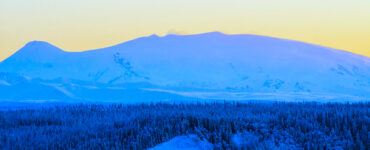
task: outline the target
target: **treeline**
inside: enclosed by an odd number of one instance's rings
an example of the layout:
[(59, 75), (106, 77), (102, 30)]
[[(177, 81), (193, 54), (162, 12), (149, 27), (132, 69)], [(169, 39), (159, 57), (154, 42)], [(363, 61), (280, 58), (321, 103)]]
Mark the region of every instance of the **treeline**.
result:
[(134, 105), (114, 104), (106, 105), (90, 104), (64, 105), (33, 109), (24, 109), (4, 111), (0, 111), (0, 149), (147, 149), (180, 135), (195, 134), (213, 144), (215, 149), (369, 149), (369, 128), (370, 124), (369, 113), (370, 103), (341, 104), (337, 103), (286, 103), (282, 102), (260, 103), (247, 103), (225, 102), (220, 103), (174, 104), (159, 103), (155, 104), (142, 104)]

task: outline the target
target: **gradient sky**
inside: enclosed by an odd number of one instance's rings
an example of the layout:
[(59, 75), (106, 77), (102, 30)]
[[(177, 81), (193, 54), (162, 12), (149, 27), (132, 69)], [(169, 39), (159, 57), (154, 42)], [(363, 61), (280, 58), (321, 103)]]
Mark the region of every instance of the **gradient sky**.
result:
[(168, 33), (191, 34), (215, 31), (219, 31), (230, 34), (257, 34), (302, 41), (345, 50), (364, 55), (370, 56), (370, 0), (180, 0), (48, 0), (0, 0), (0, 61), (6, 58), (19, 49), (29, 41), (38, 40), (46, 41), (68, 51), (79, 51), (100, 48), (116, 44), (139, 37), (153, 34), (164, 35)]

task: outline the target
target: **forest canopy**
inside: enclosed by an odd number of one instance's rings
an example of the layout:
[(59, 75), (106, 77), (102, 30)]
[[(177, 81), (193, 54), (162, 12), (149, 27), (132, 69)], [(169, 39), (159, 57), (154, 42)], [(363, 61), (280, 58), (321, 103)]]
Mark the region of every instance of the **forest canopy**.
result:
[(355, 103), (351, 104), (337, 103), (295, 103), (275, 102), (261, 103), (251, 102), (245, 103), (226, 102), (222, 103), (188, 103), (172, 104), (164, 103), (131, 105), (121, 104), (83, 104), (59, 105), (30, 109), (0, 110), (0, 149), (146, 149), (167, 141), (177, 136), (193, 134), (213, 144), (214, 149), (248, 149), (263, 148), (272, 149), (276, 148), (283, 149), (295, 149), (299, 148), (312, 149), (368, 149), (370, 119), (369, 114), (370, 103)]

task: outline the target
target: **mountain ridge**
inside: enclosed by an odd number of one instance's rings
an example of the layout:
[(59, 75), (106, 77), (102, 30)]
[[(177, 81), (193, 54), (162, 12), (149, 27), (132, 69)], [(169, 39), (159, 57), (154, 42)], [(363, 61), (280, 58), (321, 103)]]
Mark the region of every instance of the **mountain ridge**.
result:
[[(262, 36), (241, 34), (237, 35), (230, 35), (216, 32), (191, 35), (167, 35), (162, 37), (154, 35), (139, 38), (104, 48), (90, 50), (79, 52), (70, 52), (62, 50), (46, 42), (33, 41), (29, 43), (16, 53), (0, 63), (0, 71), (25, 75), (31, 78), (39, 78), (43, 80), (54, 80), (60, 78), (84, 81), (94, 84), (104, 84), (115, 86), (140, 84), (140, 88), (148, 89), (149, 84), (164, 91), (183, 94), (182, 90), (193, 89), (194, 93), (205, 90), (235, 93), (241, 92), (254, 93), (294, 93), (307, 92), (313, 95), (320, 93), (329, 93), (333, 94), (358, 96), (366, 98), (370, 98), (370, 58), (353, 53), (297, 41)], [(221, 93), (210, 93), (218, 96), (218, 98), (223, 98)], [(188, 97), (190, 93), (185, 93)]]
[[(123, 42), (109, 46), (100, 48), (83, 50), (81, 51), (72, 51), (64, 50), (55, 45), (50, 43), (46, 41), (35, 40), (28, 42), (20, 49), (17, 52), (30, 45), (47, 45), (52, 46), (59, 49), (64, 52), (69, 53), (80, 53), (87, 52), (91, 51), (102, 50), (113, 47), (120, 46), (136, 41), (136, 40), (152, 38), (164, 38), (170, 36), (197, 36), (212, 35), (241, 36), (249, 36), (267, 38), (281, 40), (289, 41), (293, 42), (297, 42), (302, 44), (306, 44), (320, 47), (329, 49), (334, 51), (335, 52), (341, 52), (350, 54), (366, 58), (370, 58), (370, 57), (352, 52), (345, 50), (333, 48), (317, 44), (309, 43), (301, 41), (299, 41), (291, 39), (281, 38), (264, 35), (250, 34), (227, 34), (222, 32), (216, 31), (212, 31), (214, 32), (210, 32), (195, 34), (188, 34), (184, 35), (178, 34), (169, 34), (162, 36), (160, 36), (156, 34), (152, 34), (148, 36), (139, 37), (134, 39)], [(12, 55), (1, 61), (0, 62), (0, 63), (4, 61), (8, 58), (12, 56)]]

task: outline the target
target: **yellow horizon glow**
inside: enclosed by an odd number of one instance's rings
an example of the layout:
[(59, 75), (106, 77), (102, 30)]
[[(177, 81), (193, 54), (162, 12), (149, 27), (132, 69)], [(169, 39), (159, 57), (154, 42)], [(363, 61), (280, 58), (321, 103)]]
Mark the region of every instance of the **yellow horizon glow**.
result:
[(37, 40), (46, 41), (67, 51), (80, 51), (105, 47), (124, 42), (136, 38), (153, 34), (164, 35), (168, 33), (194, 34), (214, 31), (218, 31), (230, 34), (257, 34), (306, 42), (344, 50), (370, 57), (370, 0), (304, 0), (300, 1), (294, 0), (252, 0), (148, 0), (38, 0), (0, 0), (0, 62), (8, 57), (30, 41)]

